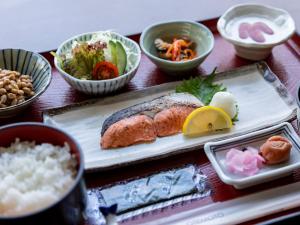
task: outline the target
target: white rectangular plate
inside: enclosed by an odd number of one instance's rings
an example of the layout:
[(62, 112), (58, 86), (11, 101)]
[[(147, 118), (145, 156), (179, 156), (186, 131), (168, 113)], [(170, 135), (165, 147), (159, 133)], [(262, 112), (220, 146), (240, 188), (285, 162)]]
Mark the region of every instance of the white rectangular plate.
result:
[[(234, 138), (215, 142), (210, 142), (205, 144), (204, 148), (207, 156), (211, 162), (218, 175), (223, 182), (234, 186), (235, 188), (240, 189), (266, 182), (285, 176), (289, 175), (296, 169), (300, 168), (300, 140), (291, 124), (285, 122), (281, 124)], [(225, 163), (226, 153), (232, 148), (237, 148), (241, 149), (250, 146), (259, 149), (262, 144), (269, 138), (275, 135), (279, 135), (287, 138), (292, 144), (291, 154), (289, 160), (286, 161), (279, 164), (271, 165), (264, 165), (257, 174), (250, 176), (235, 175), (227, 171)]]
[(84, 152), (86, 170), (101, 170), (116, 167), (135, 162), (147, 160), (153, 158), (164, 157), (169, 155), (186, 151), (203, 146), (207, 141), (214, 141), (247, 133), (274, 125), (282, 122), (291, 120), (296, 117), (296, 104), (293, 98), (289, 94), (287, 90), (274, 74), (270, 70), (266, 64), (262, 62), (236, 69), (231, 71), (219, 73), (215, 82), (222, 83), (236, 97), (239, 107), (239, 120), (231, 130), (226, 132), (220, 132), (205, 136), (196, 138), (186, 138), (181, 134), (161, 138), (157, 138), (155, 142), (135, 145), (118, 149), (102, 150), (100, 146), (100, 133), (102, 124), (112, 113), (135, 104), (143, 102), (175, 91), (175, 87), (181, 82), (173, 82), (151, 87), (140, 91), (130, 92), (111, 97), (100, 98), (87, 101), (45, 111), (43, 115), (45, 123), (56, 126), (64, 130), (73, 136), (81, 145)]

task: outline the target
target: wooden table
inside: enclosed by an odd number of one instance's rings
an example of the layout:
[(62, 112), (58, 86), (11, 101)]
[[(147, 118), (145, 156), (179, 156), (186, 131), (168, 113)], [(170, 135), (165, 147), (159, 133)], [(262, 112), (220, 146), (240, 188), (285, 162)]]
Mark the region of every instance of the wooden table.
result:
[[(143, 176), (153, 172), (181, 166), (188, 163), (199, 165), (204, 173), (208, 176), (209, 181), (212, 185), (214, 192), (209, 199), (211, 202), (228, 200), (259, 191), (286, 184), (293, 183), (300, 180), (300, 171), (295, 171), (293, 175), (248, 189), (242, 190), (237, 190), (232, 187), (221, 182), (205, 155), (203, 151), (198, 150), (162, 159), (118, 169), (90, 174), (86, 174), (86, 181), (88, 188), (97, 187), (135, 177)], [(0, 121), (2, 125), (15, 122), (28, 121), (42, 121), (42, 111), (48, 108), (58, 107), (87, 99), (89, 97), (77, 92), (73, 89), (63, 80), (54, 67), (53, 68), (53, 79), (47, 91), (29, 108), (21, 115), (17, 117)], [(300, 40), (299, 36), (295, 35), (288, 42), (279, 46), (274, 49), (272, 54), (266, 61), (273, 71), (287, 87), (291, 94), (296, 97), (300, 79)], [(215, 47), (211, 54), (199, 68), (199, 73), (206, 74), (212, 71), (214, 67), (218, 66), (218, 71), (223, 71), (252, 63), (236, 56), (233, 48), (230, 44), (220, 37), (216, 29), (216, 19), (212, 19), (204, 22), (213, 32), (215, 36)], [(141, 63), (137, 73), (133, 80), (123, 89), (117, 93), (122, 93), (127, 91), (138, 90), (158, 84), (177, 80), (180, 78), (171, 77), (158, 70), (143, 54)], [(150, 220), (158, 216), (161, 217), (185, 210), (200, 206), (203, 204), (201, 200), (185, 204), (174, 209), (169, 209), (154, 215), (150, 214), (142, 218), (138, 218), (132, 221), (123, 222), (125, 224), (132, 224)], [(257, 222), (276, 217), (283, 214), (287, 214), (300, 209), (297, 209), (270, 216), (251, 222)], [(50, 61), (53, 66), (53, 57), (47, 52), (42, 54)], [(139, 35), (130, 36), (134, 41), (139, 41)]]

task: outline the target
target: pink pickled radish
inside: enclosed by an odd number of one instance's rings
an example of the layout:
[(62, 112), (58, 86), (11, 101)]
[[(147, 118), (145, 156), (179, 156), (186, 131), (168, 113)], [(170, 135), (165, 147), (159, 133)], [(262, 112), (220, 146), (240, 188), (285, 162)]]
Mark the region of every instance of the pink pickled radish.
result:
[(259, 155), (258, 150), (252, 147), (248, 147), (246, 151), (242, 151), (235, 148), (230, 149), (226, 154), (225, 164), (227, 168), (227, 170), (231, 173), (240, 175), (247, 176), (255, 175), (262, 167), (265, 160)]

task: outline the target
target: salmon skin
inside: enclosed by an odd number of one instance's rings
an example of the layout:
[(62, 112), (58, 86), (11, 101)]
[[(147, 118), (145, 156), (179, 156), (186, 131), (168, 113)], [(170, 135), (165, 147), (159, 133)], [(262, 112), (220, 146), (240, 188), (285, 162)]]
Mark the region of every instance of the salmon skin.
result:
[(128, 118), (135, 115), (146, 115), (152, 118), (159, 112), (165, 109), (171, 108), (173, 106), (188, 106), (196, 108), (203, 106), (203, 103), (193, 95), (186, 93), (174, 93), (167, 95), (156, 98), (152, 100), (137, 104), (121, 110), (114, 113), (105, 120), (102, 126), (101, 135), (102, 137), (106, 130), (113, 124), (123, 119)]
[(105, 120), (102, 126), (101, 135), (101, 147), (104, 149), (129, 146), (136, 143), (154, 141), (158, 137), (162, 137), (175, 134), (181, 131), (184, 122), (187, 116), (196, 108), (203, 106), (202, 102), (193, 95), (186, 93), (175, 93), (163, 96), (162, 96), (149, 101), (134, 105), (130, 107), (121, 110), (114, 113)]

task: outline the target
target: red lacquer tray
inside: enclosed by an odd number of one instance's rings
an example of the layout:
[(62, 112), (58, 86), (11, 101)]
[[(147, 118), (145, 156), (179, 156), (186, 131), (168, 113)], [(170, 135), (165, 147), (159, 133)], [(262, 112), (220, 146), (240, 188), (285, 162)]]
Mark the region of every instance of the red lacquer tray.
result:
[[(181, 166), (185, 164), (196, 164), (200, 166), (203, 173), (207, 175), (212, 186), (213, 194), (204, 200), (195, 201), (161, 211), (152, 213), (123, 222), (126, 224), (133, 224), (151, 220), (155, 218), (165, 216), (200, 206), (208, 202), (214, 202), (232, 199), (252, 193), (295, 182), (300, 180), (300, 171), (296, 171), (290, 176), (271, 182), (251, 188), (243, 190), (237, 190), (232, 187), (221, 182), (205, 155), (204, 151), (193, 151), (154, 161), (130, 166), (124, 168), (90, 174), (86, 175), (87, 188), (92, 188), (124, 180), (135, 177), (143, 176), (147, 174), (170, 168)], [(51, 63), (53, 70), (53, 79), (47, 91), (29, 108), (21, 115), (10, 119), (0, 120), (1, 125), (17, 122), (26, 121), (42, 121), (42, 111), (48, 108), (58, 107), (88, 99), (89, 97), (77, 92), (73, 89), (63, 80), (54, 67), (53, 62), (53, 58), (48, 52), (43, 54)], [(296, 98), (300, 77), (300, 37), (296, 34), (287, 42), (277, 47), (275, 47), (271, 56), (266, 61), (273, 71), (286, 86), (292, 95)], [(253, 63), (236, 56), (232, 45), (227, 42), (221, 37), (217, 31), (216, 26), (217, 19), (213, 19), (202, 22), (211, 29), (215, 37), (215, 46), (213, 51), (205, 61), (199, 68), (199, 73), (206, 74), (210, 72), (217, 66), (219, 71), (223, 71)], [(123, 89), (118, 93), (135, 90), (139, 90), (151, 86), (172, 81), (179, 80), (179, 78), (171, 77), (158, 70), (154, 64), (148, 60), (146, 56), (142, 55), (141, 63), (137, 73), (133, 80)], [(299, 210), (299, 208), (255, 220), (250, 223), (257, 222), (287, 214)], [(129, 36), (138, 43), (140, 35)]]

